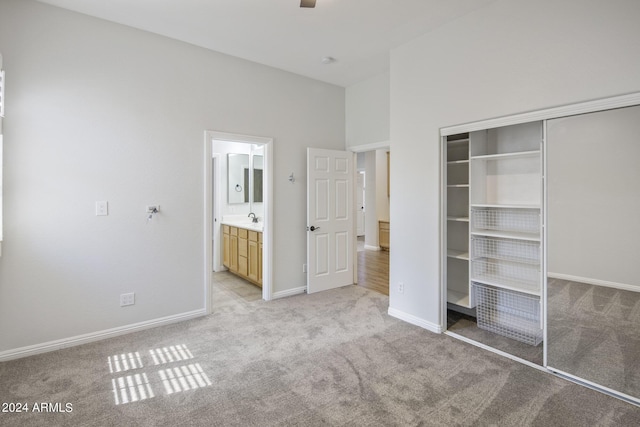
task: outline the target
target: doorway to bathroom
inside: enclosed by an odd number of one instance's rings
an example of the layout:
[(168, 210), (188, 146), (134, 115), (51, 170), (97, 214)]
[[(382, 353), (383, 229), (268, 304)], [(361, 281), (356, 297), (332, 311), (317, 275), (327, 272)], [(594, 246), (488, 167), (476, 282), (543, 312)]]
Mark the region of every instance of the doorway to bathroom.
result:
[[(272, 296), (272, 275), (271, 271), (272, 247), (271, 238), (273, 205), (272, 198), (272, 138), (242, 135), (215, 131), (205, 131), (205, 249), (207, 286), (206, 297), (207, 311), (211, 313), (211, 283), (215, 273), (227, 270), (229, 263), (224, 259), (225, 249), (229, 250), (231, 246), (225, 240), (225, 231), (234, 230), (235, 248), (244, 249), (243, 243), (248, 246), (247, 254), (235, 252), (234, 261), (236, 266), (240, 260), (240, 269), (234, 273), (245, 274), (247, 279), (261, 286), (262, 299), (270, 300)], [(242, 261), (247, 264), (242, 267)]]

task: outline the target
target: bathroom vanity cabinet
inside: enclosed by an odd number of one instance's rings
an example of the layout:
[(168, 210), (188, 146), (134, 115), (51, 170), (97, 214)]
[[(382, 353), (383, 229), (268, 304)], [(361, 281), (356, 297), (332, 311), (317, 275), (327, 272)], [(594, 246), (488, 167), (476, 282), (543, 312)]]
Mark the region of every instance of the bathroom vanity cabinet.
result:
[(262, 287), (262, 232), (245, 228), (225, 224), (223, 227), (223, 265), (228, 268), (230, 272), (259, 286)]
[(390, 246), (390, 225), (389, 221), (384, 221), (380, 220), (379, 223), (379, 244), (380, 248), (385, 250), (389, 250)]

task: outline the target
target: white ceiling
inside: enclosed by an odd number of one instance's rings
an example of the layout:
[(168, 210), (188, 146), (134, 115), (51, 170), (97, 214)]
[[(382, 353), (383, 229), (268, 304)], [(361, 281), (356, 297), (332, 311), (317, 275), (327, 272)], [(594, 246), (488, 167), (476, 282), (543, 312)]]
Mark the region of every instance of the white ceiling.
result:
[[(199, 46), (345, 87), (387, 71), (389, 67), (389, 50), (496, 0), (317, 0), (315, 9), (299, 8), (299, 0), (38, 0), (45, 3), (159, 34)], [(336, 58), (336, 62), (324, 66), (320, 60), (327, 55)]]

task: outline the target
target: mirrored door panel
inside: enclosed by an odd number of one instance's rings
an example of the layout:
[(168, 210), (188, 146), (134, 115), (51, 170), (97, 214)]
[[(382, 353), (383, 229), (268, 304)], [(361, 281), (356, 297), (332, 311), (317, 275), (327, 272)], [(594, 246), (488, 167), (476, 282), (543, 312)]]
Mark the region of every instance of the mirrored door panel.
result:
[(547, 367), (566, 373), (636, 398), (640, 397), (640, 106), (635, 106), (556, 119), (547, 121)]

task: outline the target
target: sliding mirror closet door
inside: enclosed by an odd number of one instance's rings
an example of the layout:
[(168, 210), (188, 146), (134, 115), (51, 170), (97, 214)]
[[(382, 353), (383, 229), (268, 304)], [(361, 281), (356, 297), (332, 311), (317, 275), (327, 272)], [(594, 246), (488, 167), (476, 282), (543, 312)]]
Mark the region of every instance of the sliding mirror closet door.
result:
[(547, 362), (549, 369), (640, 399), (640, 115), (640, 106), (630, 107), (549, 120), (547, 126)]

